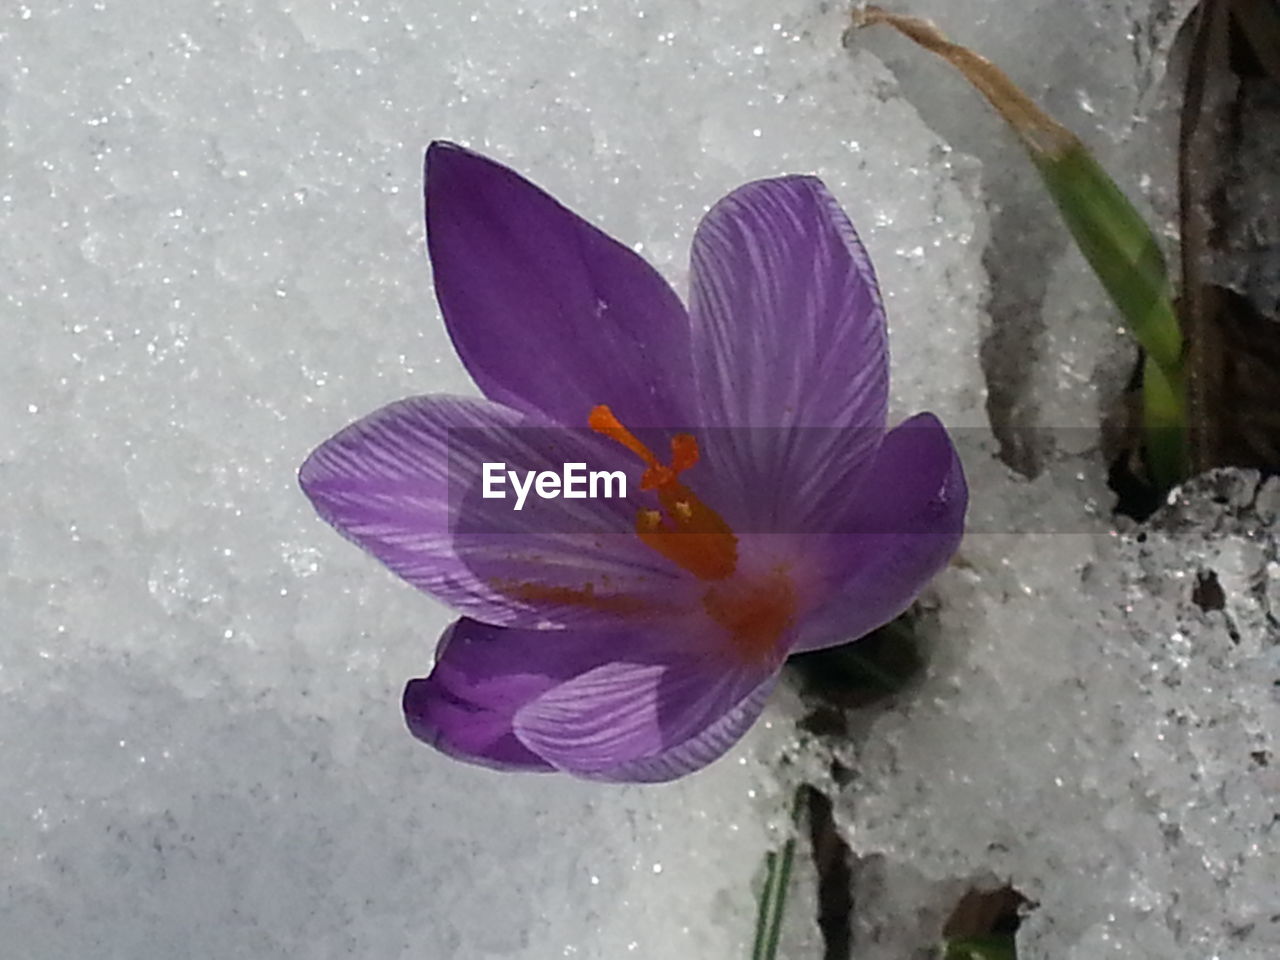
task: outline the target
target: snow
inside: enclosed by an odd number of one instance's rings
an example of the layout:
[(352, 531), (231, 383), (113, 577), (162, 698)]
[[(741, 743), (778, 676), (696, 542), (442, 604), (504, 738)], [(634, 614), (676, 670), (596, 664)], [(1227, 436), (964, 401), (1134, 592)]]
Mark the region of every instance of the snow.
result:
[[(6, 322), (0, 352), (0, 491), (8, 532), (0, 542), (0, 817), (6, 824), (0, 939), (26, 957), (694, 957), (745, 955), (763, 852), (778, 841), (796, 778), (814, 779), (833, 793), (837, 823), (854, 855), (854, 956), (899, 958), (928, 944), (969, 886), (1010, 882), (1037, 904), (1020, 931), (1023, 958), (1273, 956), (1271, 807), (1280, 557), (1273, 531), (1280, 489), (1227, 473), (1191, 487), (1148, 533), (1112, 525), (1094, 428), (1128, 374), (1131, 355), (1102, 296), (1060, 234), (1015, 144), (976, 96), (937, 64), (882, 28), (840, 45), (847, 11), (821, 0), (596, 2), (459, 0), (173, 2), (161, 5), (55, 0), (0, 12), (0, 245)], [(687, 781), (646, 789), (500, 775), (450, 762), (409, 738), (397, 707), (403, 680), (424, 672), (449, 612), (396, 581), (318, 522), (294, 485), (295, 467), (315, 444), (351, 419), (405, 394), (472, 390), (442, 331), (421, 236), (421, 152), (432, 138), (458, 139), (512, 164), (641, 252), (683, 290), (689, 237), (703, 209), (745, 179), (792, 171), (822, 175), (859, 226), (879, 272), (892, 323), (894, 416), (931, 408), (958, 429), (974, 493), (973, 534), (925, 600), (931, 662), (923, 682), (836, 747), (794, 733), (805, 706), (787, 689), (730, 757)], [(1159, 123), (1139, 124), (1186, 4), (919, 0), (910, 6), (988, 53), (1086, 139), (1163, 229), (1170, 210)], [(784, 949), (790, 960), (819, 956), (818, 895), (802, 841)], [(1200, 610), (1190, 591), (1208, 569), (1222, 586), (1223, 610)], [(820, 782), (833, 750), (857, 775), (840, 790)]]
[[(1280, 858), (1273, 832), (1280, 669), (1274, 519), (1258, 507), (1280, 496), (1280, 480), (1260, 487), (1256, 474), (1220, 472), (1189, 484), (1148, 527), (1120, 532), (1097, 523), (1093, 532), (972, 536), (963, 550), (963, 561), (940, 578), (929, 635), (934, 648), (927, 676), (912, 696), (873, 721), (860, 742), (837, 750), (855, 776), (838, 803), (843, 831), (856, 857), (887, 863), (892, 883), (865, 883), (855, 896), (862, 925), (857, 957), (902, 957), (901, 944), (876, 936), (880, 930), (916, 929), (921, 913), (942, 915), (957, 902), (957, 883), (986, 888), (1007, 882), (1036, 904), (1019, 931), (1020, 959), (1272, 957), (1280, 947), (1273, 888)], [(1222, 609), (1194, 600), (1196, 582), (1210, 573), (1222, 589)], [(1022, 486), (1039, 519), (1038, 483)]]
[(319, 523), (295, 486), (294, 469), (314, 445), (352, 418), (409, 393), (472, 390), (443, 333), (424, 253), (420, 196), (422, 151), (432, 138), (458, 139), (511, 163), (641, 251), (682, 287), (691, 229), (714, 199), (753, 176), (809, 171), (823, 175), (862, 227), (894, 314), (900, 414), (928, 405), (982, 423), (976, 347), (986, 280), (978, 261), (985, 225), (972, 162), (959, 162), (898, 95), (892, 75), (872, 54), (842, 49), (843, 11), (802, 0), (693, 6), (682, 0), (618, 4), (464, 2), (135, 4), (56, 0), (1, 12), (0, 248), (6, 321), (0, 360), (0, 466), (7, 535), (0, 543), (0, 762), (6, 896), (0, 902), (0, 938), (23, 957), (503, 957), (742, 956), (753, 929), (753, 884), (790, 796), (771, 772), (792, 731), (780, 705), (727, 760), (689, 781), (649, 790), (500, 775), (452, 763), (409, 738), (397, 705), (403, 681), (425, 672), (448, 612), (395, 580)]

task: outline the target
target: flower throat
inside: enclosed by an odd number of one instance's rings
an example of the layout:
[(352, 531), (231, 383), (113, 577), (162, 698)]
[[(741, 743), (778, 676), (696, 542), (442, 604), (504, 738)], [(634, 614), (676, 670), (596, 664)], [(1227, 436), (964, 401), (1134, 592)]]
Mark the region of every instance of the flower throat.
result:
[(626, 447), (647, 465), (641, 480), (641, 490), (657, 492), (660, 509), (641, 509), (636, 516), (636, 532), (644, 543), (683, 569), (706, 581), (722, 580), (731, 576), (737, 568), (738, 552), (737, 537), (720, 515), (701, 501), (678, 477), (700, 460), (697, 440), (690, 433), (672, 436), (670, 465), (661, 463), (650, 449), (619, 421), (607, 405), (597, 405), (587, 418), (591, 429)]

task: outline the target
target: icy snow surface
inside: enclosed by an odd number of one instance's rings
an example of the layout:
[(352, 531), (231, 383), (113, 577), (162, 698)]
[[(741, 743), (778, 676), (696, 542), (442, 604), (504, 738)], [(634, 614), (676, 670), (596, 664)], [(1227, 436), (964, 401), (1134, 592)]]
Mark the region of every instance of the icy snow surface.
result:
[[(460, 140), (510, 162), (643, 253), (683, 289), (689, 235), (704, 208), (744, 179), (784, 172), (819, 173), (849, 210), (876, 261), (892, 319), (895, 412), (932, 408), (953, 425), (984, 426), (987, 375), (1005, 447), (1027, 446), (1042, 478), (1019, 482), (983, 448), (969, 448), (986, 530), (1047, 513), (1078, 536), (1054, 541), (976, 536), (933, 594), (936, 658), (923, 688), (845, 749), (860, 771), (836, 811), (859, 862), (859, 960), (899, 937), (906, 957), (972, 877), (1010, 878), (1042, 906), (1024, 926), (1026, 957), (1095, 959), (1110, 942), (1130, 956), (1210, 957), (1195, 944), (1269, 942), (1262, 897), (1276, 864), (1264, 833), (1266, 685), (1258, 596), (1276, 603), (1274, 544), (1232, 529), (1210, 551), (1229, 601), (1217, 615), (1186, 610), (1180, 541), (1114, 541), (1088, 505), (1105, 500), (1088, 436), (1056, 454), (1018, 437), (1027, 425), (1093, 425), (1126, 360), (1101, 299), (1061, 240), (1035, 222), (1047, 212), (1010, 141), (968, 89), (883, 30), (842, 50), (843, 5), (816, 0), (466, 1), (49, 2), (0, 10), (0, 262), (5, 308), (0, 344), (0, 573), (1, 944), (18, 958), (727, 958), (744, 956), (760, 862), (789, 794), (774, 776), (800, 708), (785, 691), (743, 745), (711, 769), (678, 784), (645, 790), (495, 774), (446, 761), (407, 736), (397, 706), (402, 681), (424, 672), (448, 612), (393, 579), (315, 520), (292, 475), (309, 448), (352, 418), (408, 393), (471, 389), (442, 331), (422, 246), (421, 150), (437, 136)], [(1007, 65), (1161, 209), (1160, 170), (1129, 119), (1176, 18), (1168, 4), (925, 0), (913, 6)], [(811, 877), (800, 870), (787, 947), (791, 960), (819, 956)], [(1228, 649), (1221, 636), (1230, 615), (1242, 640)], [(1102, 570), (1082, 600), (1075, 581)], [(1143, 611), (1153, 583), (1166, 599)]]
[[(837, 817), (855, 854), (855, 956), (860, 960), (912, 957), (922, 929), (938, 928), (967, 886), (992, 887), (1008, 882), (1037, 905), (1019, 930), (1020, 960), (1203, 960), (1260, 960), (1280, 956), (1280, 930), (1275, 893), (1280, 851), (1275, 838), (1280, 666), (1280, 544), (1274, 528), (1280, 509), (1280, 480), (1259, 488), (1256, 475), (1225, 472), (1194, 481), (1146, 529), (1121, 535), (1077, 520), (1077, 534), (972, 536), (937, 585), (939, 607), (929, 624), (935, 652), (925, 680), (901, 705), (870, 722), (854, 744), (836, 749), (853, 776), (838, 802)], [(1042, 518), (1053, 509), (1043, 483), (1005, 485), (1010, 510)]]
[(438, 757), (404, 732), (397, 700), (405, 678), (423, 673), (448, 612), (393, 579), (315, 519), (293, 478), (308, 449), (349, 420), (404, 394), (471, 389), (442, 331), (424, 253), (420, 196), (422, 151), (433, 137), (459, 139), (512, 163), (641, 251), (682, 286), (690, 234), (703, 209), (750, 177), (807, 170), (824, 176), (858, 222), (879, 265), (895, 320), (901, 410), (929, 406), (982, 422), (976, 351), (984, 216), (975, 204), (971, 163), (958, 170), (873, 55), (842, 50), (843, 12), (806, 0), (717, 3), (409, 2), (45, 2), (0, 10), (0, 254), (5, 308), (0, 358), (3, 635), (0, 642), (0, 822), (4, 822), (0, 938), (6, 956), (45, 958), (741, 957), (752, 932), (753, 883), (784, 797), (758, 762), (779, 752), (767, 722), (714, 770), (673, 786), (643, 790), (493, 774)]

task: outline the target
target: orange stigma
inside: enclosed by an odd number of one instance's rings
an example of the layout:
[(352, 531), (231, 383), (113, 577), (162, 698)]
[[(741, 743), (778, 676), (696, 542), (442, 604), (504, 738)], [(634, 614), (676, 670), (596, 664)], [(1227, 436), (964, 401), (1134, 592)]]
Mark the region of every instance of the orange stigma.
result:
[(697, 441), (691, 434), (678, 434), (671, 439), (671, 463), (663, 465), (650, 449), (619, 421), (607, 405), (593, 407), (587, 420), (591, 429), (622, 445), (646, 464), (640, 489), (656, 491), (661, 510), (639, 510), (636, 523), (637, 534), (644, 543), (683, 569), (704, 580), (722, 580), (732, 575), (737, 567), (737, 537), (721, 517), (678, 480), (680, 474), (697, 464), (699, 456)]

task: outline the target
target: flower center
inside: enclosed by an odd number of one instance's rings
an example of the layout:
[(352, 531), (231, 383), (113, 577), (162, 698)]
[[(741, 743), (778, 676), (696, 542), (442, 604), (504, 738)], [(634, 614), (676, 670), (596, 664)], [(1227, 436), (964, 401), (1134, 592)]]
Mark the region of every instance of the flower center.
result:
[(712, 620), (727, 631), (735, 650), (746, 660), (757, 662), (768, 661), (777, 650), (779, 641), (794, 622), (797, 608), (795, 592), (791, 579), (784, 570), (778, 569), (764, 576), (710, 587), (703, 598), (703, 607)]
[(641, 480), (641, 490), (656, 492), (660, 509), (642, 509), (637, 513), (636, 532), (644, 543), (678, 566), (701, 579), (711, 581), (722, 580), (732, 575), (737, 567), (737, 538), (726, 522), (679, 480), (679, 475), (698, 463), (699, 452), (696, 440), (691, 434), (676, 434), (671, 441), (671, 461), (669, 465), (661, 463), (651, 450), (618, 420), (607, 405), (599, 405), (592, 409), (588, 421), (591, 429), (626, 447), (647, 465)]
[(656, 493), (660, 509), (641, 509), (636, 516), (636, 532), (644, 543), (684, 570), (709, 583), (701, 601), (704, 611), (727, 635), (733, 650), (747, 661), (767, 661), (777, 652), (779, 642), (795, 620), (798, 603), (790, 575), (781, 567), (762, 575), (743, 575), (739, 570), (739, 544), (737, 536), (719, 514), (699, 499), (678, 477), (699, 462), (699, 448), (691, 434), (677, 434), (671, 440), (671, 463), (663, 464), (650, 449), (619, 421), (607, 405), (593, 408), (588, 420), (591, 429), (621, 444), (646, 464), (640, 489)]

